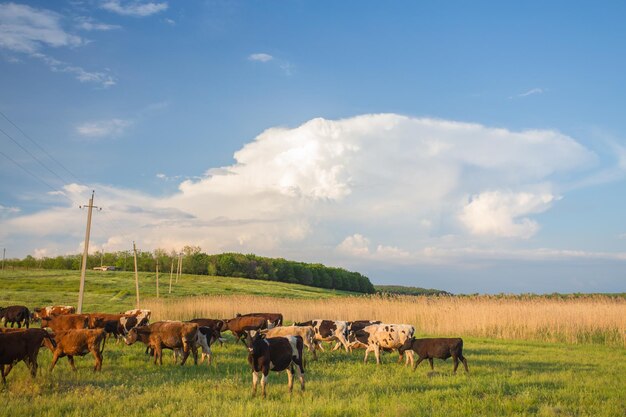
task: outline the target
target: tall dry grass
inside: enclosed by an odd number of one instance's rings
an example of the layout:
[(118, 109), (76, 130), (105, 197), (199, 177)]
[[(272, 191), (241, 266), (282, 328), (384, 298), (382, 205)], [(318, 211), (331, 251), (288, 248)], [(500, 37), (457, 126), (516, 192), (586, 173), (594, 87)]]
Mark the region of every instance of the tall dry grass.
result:
[(172, 299), (152, 299), (147, 301), (144, 307), (153, 310), (153, 319), (187, 320), (196, 317), (226, 318), (233, 317), (236, 313), (261, 312), (281, 312), (287, 321), (304, 321), (316, 318), (344, 320), (374, 319), (389, 323), (408, 323), (415, 325), (417, 334), (443, 336), (465, 336), (575, 343), (592, 343), (626, 347), (626, 299), (601, 296), (575, 298), (519, 297), (497, 297), (487, 296), (465, 297), (421, 297), (405, 296), (393, 297), (379, 296), (347, 297), (311, 300), (243, 296), (212, 296)]

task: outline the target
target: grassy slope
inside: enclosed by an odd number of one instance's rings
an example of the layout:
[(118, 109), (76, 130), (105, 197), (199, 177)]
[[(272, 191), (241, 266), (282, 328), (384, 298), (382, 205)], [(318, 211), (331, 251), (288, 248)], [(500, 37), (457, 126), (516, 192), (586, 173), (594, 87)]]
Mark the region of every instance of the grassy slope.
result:
[[(173, 282), (172, 293), (168, 295), (169, 281), (169, 273), (160, 275), (160, 297), (179, 297), (199, 295), (213, 295), (246, 294), (296, 298), (323, 298), (349, 294), (349, 292), (330, 290), (294, 284), (236, 278), (189, 275), (182, 275), (177, 284)], [(0, 272), (0, 306), (16, 304), (32, 307), (54, 304), (67, 304), (75, 306), (77, 302), (80, 273), (76, 271), (36, 270), (28, 271), (8, 271)], [(108, 272), (88, 271), (86, 277), (84, 305), (83, 311), (117, 312), (135, 307), (135, 297), (134, 273), (129, 272)], [(140, 297), (156, 297), (156, 279), (154, 273), (139, 273)]]
[(382, 366), (362, 363), (363, 351), (347, 354), (343, 352), (323, 352), (318, 362), (307, 361), (307, 391), (302, 395), (298, 390), (290, 397), (287, 391), (285, 374), (270, 374), (268, 400), (250, 397), (251, 379), (244, 346), (231, 343), (215, 347), (216, 365), (194, 367), (191, 363), (183, 367), (174, 365), (170, 355), (166, 356), (162, 367), (154, 366), (144, 354), (143, 345), (125, 346), (110, 342), (106, 345), (103, 372), (92, 373), (93, 357), (76, 358), (79, 371), (74, 375), (65, 359), (60, 360), (53, 374), (49, 372), (50, 352), (42, 350), (39, 361), (42, 369), (35, 380), (31, 380), (24, 365), (19, 363), (9, 376), (8, 387), (1, 395), (0, 416), (83, 416), (86, 411), (93, 416), (160, 416), (164, 415), (267, 416), (393, 416), (420, 415), (452, 417), (459, 416), (618, 416), (626, 414), (626, 355), (624, 350), (598, 346), (583, 346), (474, 339), (465, 339), (465, 353), (469, 363), (471, 375), (453, 375), (451, 362), (435, 361), (435, 374), (423, 362), (415, 373), (395, 363), (398, 354), (384, 355)]

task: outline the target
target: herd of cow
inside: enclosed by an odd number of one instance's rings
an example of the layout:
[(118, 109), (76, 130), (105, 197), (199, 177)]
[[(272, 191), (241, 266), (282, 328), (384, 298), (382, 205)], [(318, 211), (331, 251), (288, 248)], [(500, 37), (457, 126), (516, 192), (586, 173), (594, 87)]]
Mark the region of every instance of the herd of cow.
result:
[[(162, 364), (162, 349), (173, 349), (175, 362), (180, 358), (183, 366), (191, 352), (195, 364), (199, 363), (197, 350), (201, 350), (201, 364), (206, 360), (211, 363), (212, 355), (211, 346), (216, 342), (223, 343), (221, 332), (229, 331), (248, 347), (248, 362), (252, 369), (253, 394), (257, 392), (257, 381), (261, 380), (262, 394), (265, 398), (268, 371), (286, 371), (288, 375), (288, 388), (292, 392), (294, 372), (298, 378), (303, 391), (305, 386), (303, 350), (305, 346), (316, 360), (318, 350), (324, 351), (323, 342), (335, 343), (333, 350), (343, 348), (348, 352), (360, 348), (365, 349), (365, 363), (370, 352), (374, 352), (377, 364), (380, 364), (380, 352), (397, 350), (400, 356), (398, 362), (412, 363), (413, 371), (424, 359), (428, 359), (432, 370), (434, 358), (442, 359), (453, 358), (455, 374), (460, 360), (468, 373), (467, 361), (463, 355), (463, 341), (459, 338), (438, 338), (416, 339), (414, 326), (406, 324), (386, 324), (379, 321), (362, 320), (356, 321), (312, 320), (283, 327), (283, 316), (279, 313), (251, 313), (228, 319), (197, 318), (189, 321), (161, 321), (150, 323), (151, 311), (137, 309), (118, 314), (98, 313), (76, 314), (73, 306), (52, 306), (34, 309), (32, 313), (26, 306), (10, 306), (0, 309), (0, 319), (5, 328), (0, 327), (0, 371), (3, 383), (14, 364), (22, 360), (29, 367), (32, 377), (36, 376), (38, 351), (45, 346), (51, 350), (53, 357), (50, 369), (52, 370), (59, 358), (66, 356), (72, 369), (76, 370), (73, 357), (92, 353), (95, 359), (95, 371), (101, 370), (104, 346), (108, 335), (122, 340), (129, 346), (140, 340), (146, 347), (146, 352), (153, 356), (155, 363)], [(41, 322), (41, 328), (28, 328), (32, 321)], [(418, 354), (418, 360), (414, 361), (414, 354)]]

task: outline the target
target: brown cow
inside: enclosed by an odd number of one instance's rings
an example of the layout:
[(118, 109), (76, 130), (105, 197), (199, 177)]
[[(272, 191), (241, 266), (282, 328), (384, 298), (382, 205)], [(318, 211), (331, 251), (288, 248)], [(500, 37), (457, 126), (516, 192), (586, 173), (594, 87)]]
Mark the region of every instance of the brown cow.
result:
[(51, 346), (55, 345), (50, 333), (42, 329), (26, 329), (24, 330), (5, 332), (0, 332), (0, 373), (4, 384), (6, 384), (6, 377), (14, 364), (20, 361), (24, 361), (29, 368), (32, 377), (35, 377), (38, 368), (37, 359), (38, 353), (41, 346), (44, 341)]
[(445, 360), (452, 356), (454, 363), (453, 371), (455, 375), (458, 367), (459, 359), (463, 364), (466, 372), (469, 373), (467, 362), (463, 354), (463, 340), (460, 338), (424, 338), (420, 339), (412, 338), (407, 340), (399, 350), (401, 354), (407, 350), (411, 350), (417, 354), (419, 358), (415, 363), (413, 367), (413, 372), (424, 359), (428, 359), (431, 369), (434, 370), (433, 359), (436, 358)]
[(261, 330), (267, 328), (267, 321), (264, 317), (256, 316), (242, 316), (229, 319), (225, 319), (221, 330), (224, 331), (228, 330), (232, 332), (238, 341), (244, 336), (246, 331), (256, 330), (255, 331)]
[(89, 316), (85, 314), (69, 314), (65, 315), (55, 316), (50, 316), (42, 319), (41, 328), (48, 327), (54, 332), (58, 332), (74, 329), (84, 329), (88, 328), (89, 320)]
[(76, 371), (73, 356), (83, 356), (90, 352), (92, 353), (95, 359), (95, 364), (94, 371), (101, 371), (103, 357), (102, 355), (104, 348), (106, 336), (104, 329), (76, 329), (58, 332), (55, 336), (56, 347), (53, 351), (53, 357), (50, 369), (52, 371), (60, 357), (67, 356), (70, 365), (74, 371)]
[(162, 365), (162, 348), (174, 349), (183, 349), (183, 357), (181, 363), (181, 367), (185, 363), (191, 350), (193, 354), (194, 362), (197, 366), (197, 352), (195, 345), (197, 339), (198, 325), (194, 323), (188, 323), (177, 321), (169, 322), (156, 322), (146, 326), (136, 327), (130, 330), (124, 340), (127, 345), (131, 345), (138, 340), (140, 340), (154, 350), (154, 363), (156, 364), (158, 359), (159, 365)]
[(283, 315), (280, 313), (255, 313), (241, 314), (237, 313), (235, 317), (261, 317), (265, 318), (268, 322), (268, 328), (270, 324), (274, 327), (281, 326), (283, 322)]
[(65, 306), (57, 305), (52, 306), (48, 306), (39, 308), (34, 308), (33, 313), (33, 320), (40, 320), (47, 317), (54, 316), (69, 314), (74, 314), (76, 311), (75, 307), (69, 305)]

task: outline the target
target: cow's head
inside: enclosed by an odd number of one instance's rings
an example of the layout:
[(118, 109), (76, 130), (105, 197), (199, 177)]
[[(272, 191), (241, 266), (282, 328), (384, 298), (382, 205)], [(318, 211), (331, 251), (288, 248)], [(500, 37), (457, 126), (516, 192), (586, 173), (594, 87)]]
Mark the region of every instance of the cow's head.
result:
[(136, 342), (138, 337), (138, 333), (137, 328), (132, 328), (124, 338), (124, 342), (128, 345), (132, 345)]

